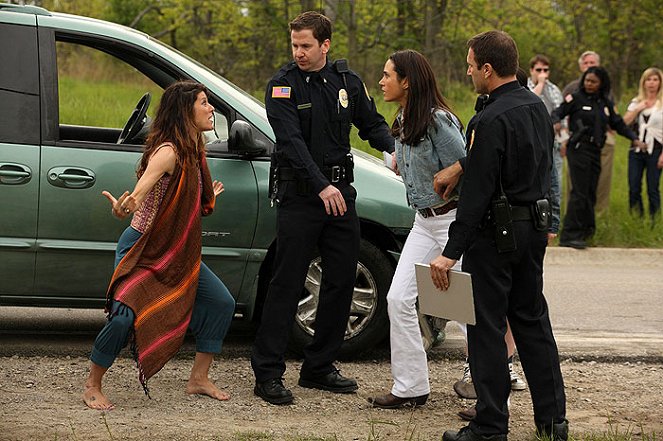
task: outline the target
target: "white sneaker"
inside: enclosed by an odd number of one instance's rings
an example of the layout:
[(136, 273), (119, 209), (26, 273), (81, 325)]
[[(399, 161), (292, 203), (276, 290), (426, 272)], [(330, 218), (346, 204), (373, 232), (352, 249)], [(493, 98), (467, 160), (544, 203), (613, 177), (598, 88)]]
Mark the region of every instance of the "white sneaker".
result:
[(511, 390), (516, 391), (521, 391), (526, 389), (527, 385), (519, 376), (515, 371), (513, 367), (513, 363), (509, 363), (509, 371), (511, 383)]

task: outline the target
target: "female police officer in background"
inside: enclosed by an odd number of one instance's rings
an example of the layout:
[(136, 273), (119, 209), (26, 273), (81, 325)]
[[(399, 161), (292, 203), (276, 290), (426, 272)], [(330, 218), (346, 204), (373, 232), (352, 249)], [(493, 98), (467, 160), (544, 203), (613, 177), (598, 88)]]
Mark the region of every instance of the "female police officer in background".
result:
[(557, 131), (559, 131), (561, 119), (569, 115), (569, 127), (571, 134), (567, 149), (567, 157), (572, 187), (560, 239), (560, 245), (581, 249), (587, 248), (586, 241), (595, 233), (595, 220), (594, 209), (598, 179), (601, 170), (600, 155), (608, 127), (633, 141), (634, 145), (641, 145), (635, 133), (627, 127), (620, 115), (615, 112), (613, 102), (608, 98), (610, 91), (610, 80), (606, 70), (598, 66), (593, 66), (586, 70), (582, 76), (580, 89), (572, 94), (566, 96), (564, 101), (551, 115)]

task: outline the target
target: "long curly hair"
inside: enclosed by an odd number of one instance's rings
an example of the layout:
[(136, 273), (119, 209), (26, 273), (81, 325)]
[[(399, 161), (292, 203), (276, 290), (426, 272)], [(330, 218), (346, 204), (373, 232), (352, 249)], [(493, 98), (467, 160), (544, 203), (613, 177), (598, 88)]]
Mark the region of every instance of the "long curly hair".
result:
[(144, 152), (137, 173), (139, 177), (143, 174), (152, 155), (159, 146), (166, 142), (173, 143), (177, 156), (177, 160), (180, 165), (195, 165), (204, 151), (205, 145), (202, 133), (196, 126), (194, 118), (194, 105), (201, 91), (208, 95), (208, 90), (205, 85), (192, 81), (179, 81), (172, 84), (165, 89), (147, 138)]

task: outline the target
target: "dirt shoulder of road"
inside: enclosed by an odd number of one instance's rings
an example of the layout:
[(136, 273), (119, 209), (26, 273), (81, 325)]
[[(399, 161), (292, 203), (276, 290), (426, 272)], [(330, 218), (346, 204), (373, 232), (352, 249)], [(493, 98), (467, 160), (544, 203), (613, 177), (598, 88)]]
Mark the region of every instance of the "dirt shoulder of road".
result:
[[(455, 354), (435, 349), (430, 358), (431, 398), (425, 406), (414, 410), (379, 410), (371, 408), (365, 398), (387, 391), (391, 385), (389, 361), (384, 352), (372, 359), (338, 365), (344, 374), (356, 377), (361, 387), (357, 394), (340, 395), (302, 388), (296, 385), (300, 362), (289, 360), (285, 381), (297, 398), (292, 406), (270, 406), (253, 395), (253, 377), (248, 358), (230, 353), (214, 364), (212, 375), (217, 384), (233, 396), (229, 402), (219, 402), (205, 397), (185, 395), (184, 389), (192, 361), (189, 353), (174, 359), (150, 381), (152, 400), (142, 393), (133, 363), (129, 358), (120, 358), (107, 375), (104, 390), (118, 407), (106, 413), (86, 409), (80, 397), (89, 362), (85, 357), (34, 357), (14, 356), (0, 358), (0, 440), (109, 440), (113, 439), (132, 440), (296, 440), (298, 435), (323, 440), (439, 440), (444, 430), (461, 428), (464, 424), (455, 413), (474, 402), (458, 398), (451, 388), (462, 372), (462, 360)], [(604, 433), (611, 430), (653, 433), (663, 436), (663, 366), (657, 363), (577, 361), (567, 358), (561, 363), (566, 386), (568, 416), (573, 434)], [(533, 440), (533, 419), (529, 392), (512, 393), (510, 440)]]

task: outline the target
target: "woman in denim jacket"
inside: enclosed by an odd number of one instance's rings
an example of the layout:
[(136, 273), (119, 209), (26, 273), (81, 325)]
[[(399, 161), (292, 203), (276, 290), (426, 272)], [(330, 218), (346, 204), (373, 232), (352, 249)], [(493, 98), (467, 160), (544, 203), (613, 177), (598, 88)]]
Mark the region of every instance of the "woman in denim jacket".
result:
[(386, 62), (380, 84), (385, 101), (399, 104), (398, 115), (392, 127), (392, 134), (395, 138), (395, 156), (392, 161), (395, 171), (401, 175), (405, 184), (409, 206), (417, 210), (413, 227), (403, 248), (387, 297), (390, 323), (391, 364), (394, 383), (390, 393), (369, 399), (375, 408), (398, 408), (406, 405), (417, 406), (425, 404), (430, 392), (427, 359), (420, 331), (416, 306), (417, 292), (414, 264), (430, 261), (441, 253), (447, 241), (449, 224), (455, 219), (457, 199), (456, 193), (446, 201), (433, 190), (433, 177), (439, 170), (452, 164), (465, 155), (465, 144), (460, 121), (452, 112), (439, 91), (432, 68), (424, 56), (414, 50), (404, 50), (393, 53)]

